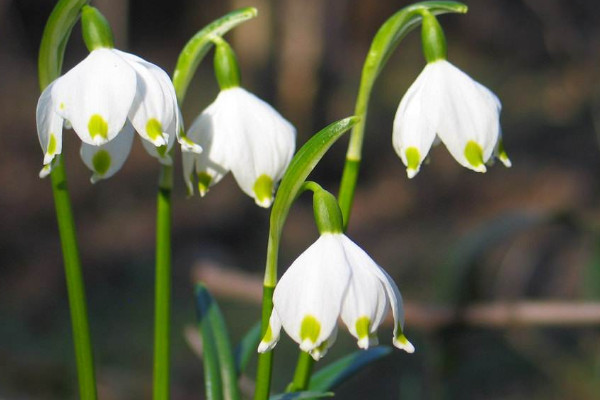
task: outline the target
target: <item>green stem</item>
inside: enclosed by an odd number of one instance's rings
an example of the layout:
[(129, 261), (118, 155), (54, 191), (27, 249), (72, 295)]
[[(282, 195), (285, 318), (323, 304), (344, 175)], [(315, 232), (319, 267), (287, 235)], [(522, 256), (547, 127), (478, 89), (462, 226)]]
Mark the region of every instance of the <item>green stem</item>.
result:
[(93, 400), (97, 399), (93, 357), (88, 322), (85, 292), (74, 222), (62, 156), (58, 156), (51, 174), (52, 187), (64, 262), (69, 304), (71, 317), (80, 395), (81, 400)]
[(299, 355), (294, 375), (293, 380), (286, 390), (286, 392), (294, 392), (307, 390), (309, 385), (310, 380), (314, 364), (314, 361), (308, 352), (301, 351)]
[[(273, 357), (273, 350), (258, 354), (258, 361), (256, 379), (256, 384), (254, 398), (256, 400), (267, 400), (270, 392), (271, 376)], [(265, 283), (263, 287), (262, 312), (261, 321), (261, 337), (264, 337), (268, 328), (270, 315), (273, 307), (273, 294), (275, 287), (275, 282), (271, 285)], [(270, 265), (269, 261), (272, 261), (272, 258), (268, 256), (273, 252), (268, 251), (267, 265)], [(277, 253), (275, 250), (275, 265), (277, 262)], [(268, 248), (271, 249), (272, 247), (270, 239)], [(275, 269), (275, 281), (277, 273)], [(267, 274), (265, 274), (265, 281), (267, 278)]]
[[(89, 330), (85, 292), (74, 221), (63, 160), (60, 154), (55, 161), (55, 165), (51, 173), (51, 180), (63, 257), (71, 318), (80, 396), (81, 400), (95, 400), (97, 396), (92, 348)], [(38, 73), (40, 89), (43, 90), (60, 75), (65, 48), (72, 29), (79, 18), (81, 8), (89, 2), (86, 0), (60, 0), (54, 8), (45, 26), (40, 46), (38, 61)]]
[(452, 12), (464, 13), (468, 10), (464, 4), (450, 1), (427, 1), (408, 6), (402, 9), (389, 18), (380, 28), (373, 40), (363, 66), (360, 85), (355, 106), (354, 115), (361, 118), (353, 127), (346, 156), (346, 160), (341, 180), (338, 198), (344, 220), (344, 230), (346, 230), (349, 222), (361, 160), (362, 149), (369, 101), (374, 84), (382, 69), (401, 39), (420, 23), (424, 9), (434, 15)]
[(153, 393), (153, 400), (169, 400), (169, 386), (170, 364), (169, 360), (170, 352), (170, 303), (171, 281), (171, 193), (173, 172), (172, 167), (161, 165), (161, 168), (157, 201), (156, 244), (156, 271), (155, 294), (155, 319)]

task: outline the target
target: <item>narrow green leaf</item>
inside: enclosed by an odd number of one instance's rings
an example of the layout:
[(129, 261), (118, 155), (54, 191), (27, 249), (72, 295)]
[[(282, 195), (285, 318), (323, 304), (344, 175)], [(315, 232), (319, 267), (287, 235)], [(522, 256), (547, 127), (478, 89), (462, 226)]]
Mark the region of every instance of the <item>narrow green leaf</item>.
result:
[(216, 349), (216, 353), (218, 360), (218, 365), (220, 372), (220, 378), (223, 388), (223, 399), (228, 400), (238, 400), (241, 398), (237, 382), (237, 374), (230, 340), (226, 325), (221, 311), (216, 301), (210, 294), (204, 285), (199, 282), (195, 284), (196, 304), (198, 319), (202, 324), (206, 323), (212, 335)]
[(259, 320), (244, 336), (234, 351), (234, 356), (236, 368), (239, 377), (245, 370), (253, 354), (255, 354), (261, 338), (261, 323)]
[(286, 393), (278, 394), (270, 397), (269, 400), (294, 400), (309, 399), (313, 399), (329, 397), (333, 397), (335, 393), (329, 392), (307, 391), (298, 392)]
[(85, 5), (89, 3), (89, 0), (60, 0), (55, 7), (50, 15), (45, 27), (40, 46), (38, 61), (38, 74), (41, 91), (43, 91), (47, 85), (60, 76), (65, 49), (72, 29), (79, 17), (81, 8)]
[(204, 380), (206, 391), (206, 400), (223, 400), (223, 395), (221, 373), (216, 340), (210, 316), (210, 311), (214, 304), (214, 301), (204, 286), (200, 284), (196, 284), (194, 288), (197, 319), (202, 340), (202, 348), (204, 372)]
[(302, 185), (310, 173), (331, 146), (346, 132), (360, 120), (356, 117), (349, 117), (333, 123), (329, 125), (317, 133), (301, 147), (292, 160), (280, 184), (276, 195), (271, 214), (271, 224), (277, 228), (277, 232), (280, 232), (286, 217), (293, 202), (297, 196)]
[(173, 82), (179, 103), (181, 105), (185, 96), (189, 84), (199, 64), (212, 45), (211, 36), (222, 36), (233, 28), (246, 21), (257, 16), (257, 10), (253, 7), (246, 7), (229, 13), (211, 23), (195, 34), (184, 47), (179, 56), (173, 76)]
[(320, 391), (325, 391), (333, 389), (350, 378), (357, 373), (364, 367), (373, 362), (389, 354), (393, 350), (389, 347), (385, 346), (379, 346), (365, 350), (359, 350), (338, 360), (316, 372), (311, 379), (309, 386), (309, 390)]
[(359, 121), (358, 117), (352, 116), (333, 123), (324, 128), (307, 141), (298, 151), (291, 161), (289, 166), (283, 177), (276, 194), (270, 217), (270, 224), (269, 241), (267, 253), (267, 264), (264, 282), (265, 286), (274, 288), (277, 278), (277, 253), (279, 240), (284, 223), (293, 202), (300, 192), (302, 186), (307, 177), (327, 151), (339, 138)]

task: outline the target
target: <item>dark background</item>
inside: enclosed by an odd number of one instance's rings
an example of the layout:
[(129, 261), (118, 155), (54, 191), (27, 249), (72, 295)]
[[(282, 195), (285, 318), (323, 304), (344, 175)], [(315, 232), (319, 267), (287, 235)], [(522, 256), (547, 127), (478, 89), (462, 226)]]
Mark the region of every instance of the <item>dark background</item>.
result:
[[(401, 44), (379, 77), (370, 105), (364, 157), (349, 235), (392, 274), (410, 305), (405, 327), (418, 352), (411, 356), (397, 350), (338, 389), (337, 398), (476, 399), (595, 399), (600, 391), (600, 315), (556, 327), (506, 321), (494, 327), (461, 318), (439, 323), (429, 311), (485, 303), (533, 301), (574, 304), (600, 297), (599, 183), (600, 169), (597, 130), (600, 119), (600, 9), (594, 0), (482, 0), (469, 2), (469, 14), (439, 17), (447, 35), (449, 60), (496, 93), (503, 102), (502, 122), (505, 145), (514, 164), (510, 170), (498, 164), (480, 175), (459, 166), (441, 145), (431, 151), (431, 162), (410, 182), (391, 145), (392, 120), (400, 99), (424, 65), (418, 32), (411, 33)], [(55, 2), (38, 0), (0, 1), (0, 281), (0, 399), (64, 399), (78, 396), (68, 308), (50, 185), (37, 177), (43, 159), (35, 131), (35, 107), (39, 93), (36, 73), (37, 51), (45, 22)], [(239, 57), (243, 86), (277, 107), (298, 129), (299, 146), (326, 124), (351, 114), (365, 54), (378, 27), (407, 1), (304, 0), (209, 1), (93, 1), (112, 23), (118, 48), (135, 53), (171, 72), (180, 49), (197, 30), (232, 9), (253, 4), (260, 16), (227, 35)], [(129, 159), (115, 177), (94, 185), (78, 155), (79, 139), (67, 131), (64, 150), (84, 269), (101, 399), (150, 399), (152, 364), (154, 217), (158, 164), (136, 143)], [(183, 328), (194, 323), (191, 271), (207, 263), (259, 281), (265, 258), (268, 211), (259, 208), (227, 177), (204, 198), (187, 198), (177, 162), (173, 223), (174, 281), (172, 399), (203, 398), (202, 364), (185, 341)], [(303, 197), (290, 214), (281, 247), (281, 271), (318, 236), (312, 220), (310, 199)], [(259, 305), (247, 296), (226, 296), (208, 282), (225, 312), (234, 342), (259, 318)], [(187, 125), (217, 94), (210, 53), (197, 72), (182, 110)], [(347, 139), (342, 139), (319, 165), (312, 177), (335, 193), (339, 181)], [(285, 336), (277, 351), (274, 390), (282, 390), (291, 377), (297, 351)], [(87, 55), (77, 26), (67, 47), (65, 71)], [(350, 334), (341, 331), (338, 343), (317, 367), (356, 349)], [(390, 326), (381, 328), (380, 342), (390, 345)]]

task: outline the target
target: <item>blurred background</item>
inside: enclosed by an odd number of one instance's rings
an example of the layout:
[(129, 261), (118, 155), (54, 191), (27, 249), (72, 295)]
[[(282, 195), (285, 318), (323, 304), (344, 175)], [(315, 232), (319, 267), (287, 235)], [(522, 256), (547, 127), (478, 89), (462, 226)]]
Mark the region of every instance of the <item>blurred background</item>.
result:
[[(600, 392), (600, 307), (594, 301), (600, 299), (600, 165), (598, 131), (600, 124), (600, 11), (595, 0), (469, 1), (469, 14), (440, 16), (447, 35), (449, 60), (496, 93), (503, 102), (502, 121), (505, 145), (514, 165), (509, 170), (498, 164), (479, 175), (459, 166), (441, 145), (431, 151), (431, 162), (410, 182), (391, 145), (392, 121), (400, 99), (424, 66), (418, 30), (405, 38), (382, 72), (371, 99), (363, 163), (349, 233), (398, 283), (407, 305), (406, 333), (418, 349), (412, 356), (396, 350), (335, 390), (340, 399), (597, 399)], [(35, 108), (39, 93), (36, 71), (37, 53), (44, 24), (56, 1), (46, 0), (0, 1), (0, 200), (0, 399), (70, 399), (78, 397), (64, 276), (49, 180), (37, 178), (43, 161), (35, 129)], [(118, 48), (133, 52), (171, 72), (182, 47), (197, 30), (236, 7), (257, 6), (260, 16), (228, 34), (241, 64), (243, 86), (271, 103), (298, 128), (298, 146), (326, 124), (352, 114), (364, 57), (378, 27), (407, 1), (303, 0), (209, 1), (107, 0), (93, 2), (112, 23)], [(79, 139), (70, 131), (64, 135), (64, 150), (84, 269), (101, 399), (151, 398), (155, 195), (158, 166), (137, 141), (125, 166), (112, 178), (94, 185), (78, 155)], [(177, 163), (173, 223), (174, 246), (172, 399), (204, 398), (202, 363), (186, 341), (185, 329), (194, 326), (192, 278), (201, 277), (220, 302), (235, 342), (259, 319), (259, 284), (264, 266), (269, 212), (258, 208), (228, 176), (204, 198), (186, 198), (180, 167)], [(295, 204), (284, 230), (280, 272), (317, 238), (308, 195)], [(186, 98), (183, 113), (187, 125), (217, 94), (210, 53), (199, 69)], [(348, 139), (341, 139), (319, 165), (312, 177), (330, 190), (336, 192)], [(274, 391), (281, 391), (290, 380), (298, 352), (286, 335), (277, 349)], [(66, 49), (65, 71), (87, 55), (77, 26)], [(357, 348), (346, 331), (317, 368)], [(381, 344), (391, 344), (391, 326), (380, 329)]]

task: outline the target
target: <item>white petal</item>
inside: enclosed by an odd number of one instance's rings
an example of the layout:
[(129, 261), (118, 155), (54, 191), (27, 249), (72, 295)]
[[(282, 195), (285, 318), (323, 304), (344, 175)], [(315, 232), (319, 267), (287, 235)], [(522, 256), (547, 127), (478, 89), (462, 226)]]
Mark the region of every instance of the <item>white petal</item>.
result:
[(326, 355), (328, 351), (333, 345), (337, 339), (338, 329), (337, 324), (330, 335), (326, 340), (321, 343), (321, 345), (309, 351), (309, 353), (314, 360), (318, 361)]
[(56, 110), (64, 119), (68, 120), (82, 141), (89, 144), (100, 145), (105, 143), (114, 138), (123, 128), (134, 98), (136, 87), (136, 75), (133, 69), (119, 56), (113, 50), (101, 48), (93, 51), (82, 61), (58, 80), (51, 91)]
[(236, 126), (231, 138), (235, 152), (230, 162), (232, 172), (241, 189), (247, 194), (255, 199), (259, 205), (269, 205), (270, 201), (266, 202), (255, 193), (255, 185), (259, 177), (266, 175), (274, 183), (280, 180), (290, 162), (295, 150), (296, 129), (267, 103), (242, 88), (233, 88), (222, 92), (221, 96), (228, 98), (227, 102), (234, 106), (229, 111), (228, 118), (232, 119)]
[(199, 154), (183, 152), (184, 164), (184, 176), (186, 180), (190, 179), (189, 168), (191, 164), (190, 160), (194, 160), (196, 172), (211, 180), (206, 187), (200, 188), (202, 194), (206, 192), (208, 188), (220, 181), (229, 170), (230, 161), (234, 156), (234, 149), (235, 141), (230, 138), (237, 128), (231, 117), (231, 107), (227, 97), (222, 97), (220, 93), (216, 100), (201, 113), (192, 124), (187, 134), (187, 138), (200, 146), (203, 151)]
[[(175, 134), (170, 134), (167, 138), (168, 140), (166, 145), (158, 146), (158, 147), (153, 143), (143, 138), (142, 137), (142, 142), (143, 146), (148, 153), (152, 156), (158, 159), (161, 164), (169, 166), (172, 165), (172, 158), (170, 154), (172, 148), (175, 141)], [(176, 125), (176, 121), (174, 118), (171, 122), (172, 127), (168, 128), (174, 132), (174, 126)]]
[(371, 343), (370, 338), (374, 336), (378, 327), (387, 313), (388, 305), (386, 290), (380, 278), (380, 274), (373, 273), (380, 268), (365, 251), (344, 235), (342, 241), (347, 259), (351, 267), (352, 275), (344, 300), (341, 312), (342, 319), (353, 336), (357, 338), (359, 347), (366, 349)]
[(296, 259), (282, 277), (275, 290), (273, 299), (275, 308), (280, 318), (284, 329), (293, 340), (300, 344), (301, 349), (308, 352), (315, 349), (331, 336), (339, 316), (343, 298), (351, 275), (338, 234), (324, 234), (312, 245)]
[(95, 183), (99, 180), (108, 178), (115, 174), (122, 167), (130, 152), (132, 145), (134, 134), (134, 130), (131, 124), (127, 123), (119, 134), (114, 139), (103, 145), (98, 146), (82, 143), (80, 154), (86, 166), (92, 170), (93, 174), (90, 182)]
[(129, 114), (129, 118), (135, 129), (143, 138), (152, 143), (157, 147), (163, 146), (170, 140), (172, 141), (177, 133), (176, 129), (178, 125), (174, 123), (178, 117), (178, 109), (174, 88), (167, 73), (155, 65), (144, 60), (134, 55), (117, 50), (113, 50), (120, 56), (135, 70), (137, 81), (136, 94)]
[(479, 172), (485, 172), (485, 163), (491, 156), (498, 138), (500, 103), (496, 96), (486, 88), (476, 82), (462, 71), (446, 61), (441, 60), (428, 65), (431, 69), (431, 78), (427, 83), (423, 100), (424, 106), (433, 101), (432, 112), (438, 117), (437, 133), (455, 159), (462, 165)]
[(258, 347), (258, 352), (262, 353), (272, 350), (280, 339), (281, 322), (276, 310), (273, 308), (269, 321), (269, 327), (265, 335), (262, 339)]
[(394, 120), (392, 142), (396, 152), (407, 167), (407, 174), (410, 179), (418, 173), (421, 164), (426, 157), (436, 137), (435, 125), (428, 118), (428, 110), (423, 107), (423, 87), (427, 77), (429, 69), (426, 67), (409, 89), (401, 101)]
[(44, 167), (40, 173), (41, 178), (47, 176), (51, 169), (52, 162), (57, 154), (61, 154), (62, 150), (62, 133), (64, 120), (55, 112), (51, 94), (54, 82), (43, 91), (38, 101), (36, 112), (36, 120), (38, 136), (44, 155)]

